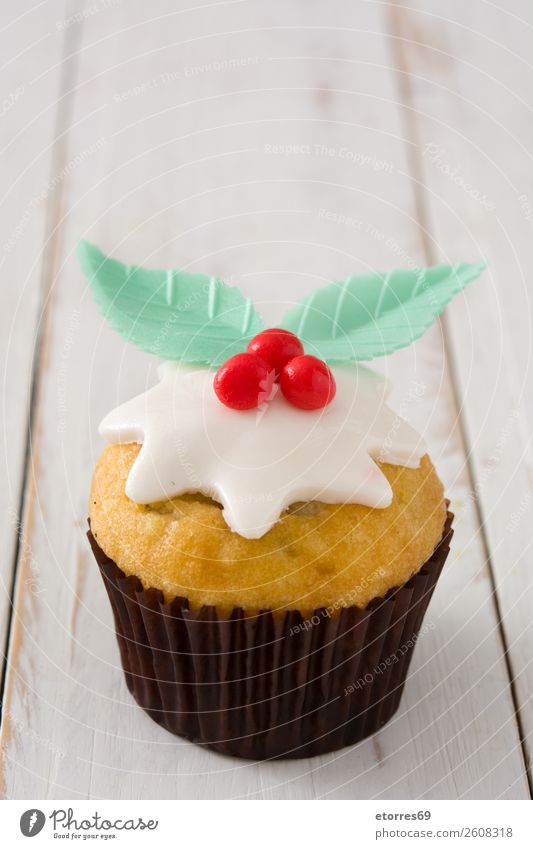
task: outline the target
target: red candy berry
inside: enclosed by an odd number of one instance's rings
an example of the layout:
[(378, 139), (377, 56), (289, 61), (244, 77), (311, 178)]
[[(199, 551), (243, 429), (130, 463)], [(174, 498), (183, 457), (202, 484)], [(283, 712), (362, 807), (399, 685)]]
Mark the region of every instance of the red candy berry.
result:
[(336, 387), (334, 378), (326, 363), (312, 355), (305, 355), (294, 358), (286, 364), (281, 373), (280, 382), (281, 391), (287, 400), (294, 405), (305, 410), (311, 410), (323, 408), (331, 402), (335, 395)]
[(214, 379), (214, 390), (220, 401), (228, 407), (237, 410), (253, 409), (270, 397), (274, 380), (274, 375), (268, 364), (259, 357), (252, 353), (240, 353), (227, 360), (218, 370)]
[(278, 378), (284, 366), (291, 360), (304, 354), (304, 349), (298, 337), (289, 331), (278, 328), (271, 328), (258, 333), (248, 344), (247, 351), (261, 357), (275, 372)]

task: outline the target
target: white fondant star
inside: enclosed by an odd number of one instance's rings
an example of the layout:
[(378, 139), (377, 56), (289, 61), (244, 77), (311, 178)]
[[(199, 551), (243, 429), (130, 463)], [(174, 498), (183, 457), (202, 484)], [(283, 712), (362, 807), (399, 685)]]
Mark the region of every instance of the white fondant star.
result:
[(280, 392), (260, 411), (236, 411), (226, 408), (214, 394), (212, 370), (168, 362), (159, 367), (160, 384), (112, 411), (101, 423), (100, 432), (110, 443), (142, 442), (142, 448), (129, 474), (126, 486), (126, 496), (139, 503), (151, 503), (189, 492), (202, 492), (223, 504), (223, 516), (231, 530), (247, 538), (260, 538), (276, 523), (285, 509), (295, 502), (315, 500), (330, 503), (359, 503), (374, 507), (388, 507), (392, 498), (391, 487), (374, 460), (417, 468), (426, 449), (420, 436), (385, 404), (390, 388), (386, 380), (368, 369), (354, 364), (332, 368), (337, 386), (336, 398), (324, 409), (304, 412), (289, 404)]

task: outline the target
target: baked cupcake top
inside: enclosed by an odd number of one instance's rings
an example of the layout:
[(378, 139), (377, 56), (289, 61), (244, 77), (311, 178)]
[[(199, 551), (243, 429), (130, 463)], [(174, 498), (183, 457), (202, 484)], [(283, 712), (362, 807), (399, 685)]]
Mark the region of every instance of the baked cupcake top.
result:
[(108, 442), (141, 444), (125, 483), (125, 495), (138, 505), (160, 502), (188, 493), (199, 493), (221, 504), (228, 529), (245, 538), (256, 539), (266, 535), (295, 501), (361, 505), (382, 510), (392, 505), (393, 494), (389, 479), (380, 466), (388, 464), (417, 469), (426, 451), (422, 438), (386, 405), (390, 386), (381, 376), (358, 363), (403, 347), (422, 334), (457, 291), (481, 272), (483, 265), (460, 264), (413, 271), (400, 270), (349, 278), (311, 293), (285, 315), (281, 329), (265, 330), (250, 300), (220, 280), (186, 272), (147, 270), (108, 259), (96, 248), (83, 241), (79, 250), (81, 262), (98, 302), (113, 326), (133, 343), (167, 360), (160, 368), (158, 385), (107, 415), (99, 430)]
[(295, 609), (306, 614), (325, 607), (332, 616), (351, 604), (363, 608), (375, 597), (384, 596), (390, 588), (403, 585), (429, 558), (442, 536), (446, 515), (443, 487), (428, 456), (423, 457), (418, 468), (412, 469), (399, 465), (379, 464), (394, 494), (389, 508), (374, 509), (358, 504), (327, 504), (315, 501), (294, 503), (262, 538), (247, 539), (229, 529), (223, 517), (220, 504), (200, 494), (188, 494), (146, 505), (136, 503), (125, 495), (125, 483), (142, 446), (135, 444), (107, 444), (95, 467), (90, 500), (91, 530), (100, 548), (128, 575), (138, 576), (145, 588), (159, 588), (169, 602), (177, 596), (186, 597), (192, 609), (211, 604), (228, 613), (237, 606), (251, 614), (265, 608), (278, 612)]

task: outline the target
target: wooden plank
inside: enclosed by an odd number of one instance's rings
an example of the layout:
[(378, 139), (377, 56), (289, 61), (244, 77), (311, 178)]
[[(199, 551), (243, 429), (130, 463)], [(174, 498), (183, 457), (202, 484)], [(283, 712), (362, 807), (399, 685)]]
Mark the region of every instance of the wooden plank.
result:
[[(22, 591), (28, 564), (22, 560), (2, 744), (6, 796), (21, 798), (316, 798), (525, 797), (521, 755), (486, 567), (472, 503), (460, 512), (454, 556), (432, 604), (400, 713), (380, 734), (352, 749), (310, 761), (256, 764), (219, 757), (174, 738), (152, 723), (132, 702), (123, 683), (107, 601), (85, 541), (86, 502), (92, 467), (101, 448), (95, 429), (104, 412), (154, 381), (155, 363), (127, 346), (104, 325), (84, 285), (72, 254), (76, 240), (84, 234), (129, 261), (185, 266), (228, 277), (256, 298), (270, 322), (312, 285), (355, 271), (424, 260), (416, 210), (381, 7), (364, 3), (344, 9), (338, 26), (329, 29), (328, 10), (303, 4), (220, 4), (201, 11), (152, 13), (115, 7), (86, 20), (67, 158), (91, 148), (91, 161), (68, 176), (69, 210), (62, 224), (62, 248), (32, 460), (33, 482), (25, 541), (38, 554), (47, 589), (38, 599)], [(412, 421), (424, 430), (453, 500), (467, 497), (469, 482), (439, 328), (382, 365), (397, 382), (396, 401)], [(20, 734), (20, 723), (30, 716), (37, 739)], [(426, 387), (417, 400), (413, 380)]]
[(431, 256), (445, 261), (459, 256), (486, 259), (489, 269), (482, 286), (474, 286), (450, 308), (447, 321), (474, 484), (469, 500), (477, 501), (482, 517), (484, 542), (491, 565), (497, 611), (502, 624), (516, 707), (518, 708), (526, 760), (531, 770), (533, 736), (533, 667), (531, 663), (533, 588), (530, 565), (533, 512), (533, 457), (532, 452), (533, 394), (531, 370), (532, 319), (530, 269), (533, 258), (533, 211), (531, 179), (533, 118), (533, 71), (529, 51), (533, 22), (532, 10), (521, 3), (510, 3), (501, 9), (478, 2), (468, 3), (452, 2), (447, 4), (445, 21), (430, 15), (422, 2), (396, 12), (394, 26), (410, 102), (409, 112), (419, 159), (426, 207), (424, 213)]
[[(63, 2), (29, 2), (3, 6), (0, 15), (0, 53), (1, 59), (0, 106), (0, 231), (2, 235), (0, 247), (0, 361), (2, 365), (2, 391), (0, 399), (0, 474), (3, 484), (0, 493), (0, 536), (3, 546), (0, 568), (0, 639), (2, 667), (10, 615), (15, 554), (21, 538), (22, 519), (21, 502), (26, 450), (30, 392), (35, 344), (40, 333), (42, 304), (45, 297), (50, 256), (46, 246), (58, 192), (57, 157), (57, 118), (60, 93), (60, 74), (64, 35), (53, 23), (63, 15)], [(38, 593), (40, 585), (39, 565), (28, 551), (32, 566), (27, 590)]]

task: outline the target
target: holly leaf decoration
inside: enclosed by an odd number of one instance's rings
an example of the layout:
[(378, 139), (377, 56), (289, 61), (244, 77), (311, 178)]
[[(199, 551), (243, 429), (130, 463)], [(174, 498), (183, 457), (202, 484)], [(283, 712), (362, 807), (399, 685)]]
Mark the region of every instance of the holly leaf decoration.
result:
[(228, 358), (244, 350), (249, 340), (264, 328), (262, 320), (256, 312), (250, 299), (245, 298), (239, 290), (226, 284), (219, 278), (177, 270), (160, 270), (125, 264), (105, 256), (98, 247), (82, 239), (78, 246), (78, 255), (82, 270), (89, 282), (98, 305), (115, 330), (141, 349), (167, 360), (180, 360), (187, 363), (219, 366)]
[(306, 350), (331, 363), (358, 360), (367, 360), (388, 354), (411, 343), (422, 335), (453, 297), (484, 270), (485, 264), (458, 263), (452, 266), (443, 265), (425, 269), (406, 270), (400, 269), (351, 277), (341, 282), (334, 282), (309, 294), (285, 315), (282, 327), (297, 334), (307, 346)]

